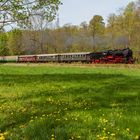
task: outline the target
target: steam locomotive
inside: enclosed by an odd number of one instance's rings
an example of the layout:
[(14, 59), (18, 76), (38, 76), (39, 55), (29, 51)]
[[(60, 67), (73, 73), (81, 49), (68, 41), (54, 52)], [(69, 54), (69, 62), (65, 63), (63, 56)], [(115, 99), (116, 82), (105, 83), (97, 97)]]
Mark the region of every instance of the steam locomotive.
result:
[(28, 62), (35, 63), (42, 63), (51, 62), (66, 63), (77, 62), (94, 63), (125, 63), (130, 64), (134, 63), (133, 54), (132, 50), (129, 48), (124, 48), (126, 49), (109, 50), (97, 52), (90, 52), (72, 53), (68, 53), (50, 54), (45, 54), (31, 55), (27, 55), (9, 56), (0, 56), (0, 62), (11, 62), (24, 63)]

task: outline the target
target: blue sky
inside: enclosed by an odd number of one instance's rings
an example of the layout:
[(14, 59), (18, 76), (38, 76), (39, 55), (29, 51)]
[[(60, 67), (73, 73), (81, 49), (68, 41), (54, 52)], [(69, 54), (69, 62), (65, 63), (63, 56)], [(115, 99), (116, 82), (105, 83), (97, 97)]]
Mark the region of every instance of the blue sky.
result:
[(124, 8), (129, 2), (135, 1), (137, 0), (62, 0), (63, 5), (60, 6), (59, 13), (59, 20), (60, 26), (62, 26), (67, 23), (70, 23), (74, 25), (79, 25), (81, 22), (86, 21), (88, 23), (93, 16), (98, 14), (99, 15), (103, 16), (103, 17), (106, 23), (107, 19), (107, 17), (108, 17), (110, 13), (114, 13), (119, 14), (119, 10), (120, 8)]

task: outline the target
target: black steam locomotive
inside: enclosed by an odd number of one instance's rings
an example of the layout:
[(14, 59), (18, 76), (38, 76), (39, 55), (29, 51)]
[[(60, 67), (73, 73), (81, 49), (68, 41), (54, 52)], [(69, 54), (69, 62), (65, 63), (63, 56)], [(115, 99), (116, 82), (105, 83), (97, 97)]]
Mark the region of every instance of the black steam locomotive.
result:
[(128, 64), (134, 63), (133, 54), (132, 50), (128, 48), (124, 49), (120, 50), (121, 49), (113, 50), (109, 50), (101, 52), (97, 52), (93, 53), (90, 54), (90, 57), (92, 61), (92, 63), (130, 63)]

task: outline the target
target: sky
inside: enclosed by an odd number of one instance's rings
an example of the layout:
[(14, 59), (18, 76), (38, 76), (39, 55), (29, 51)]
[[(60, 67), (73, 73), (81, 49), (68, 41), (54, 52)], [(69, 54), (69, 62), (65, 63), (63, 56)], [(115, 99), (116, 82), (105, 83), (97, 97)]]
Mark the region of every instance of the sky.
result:
[(101, 15), (104, 19), (104, 21), (106, 24), (108, 16), (112, 13), (119, 14), (120, 8), (122, 8), (126, 7), (129, 2), (135, 1), (137, 0), (62, 0), (62, 4), (59, 9), (59, 25), (62, 26), (68, 23), (72, 24), (73, 25), (80, 25), (81, 22), (86, 21), (88, 24), (90, 20), (91, 20), (94, 15)]

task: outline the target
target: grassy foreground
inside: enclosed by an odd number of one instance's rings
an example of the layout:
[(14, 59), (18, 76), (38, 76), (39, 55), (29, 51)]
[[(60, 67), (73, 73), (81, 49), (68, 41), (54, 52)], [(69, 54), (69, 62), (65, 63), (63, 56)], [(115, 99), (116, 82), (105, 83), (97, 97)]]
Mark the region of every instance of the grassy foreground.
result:
[(133, 65), (129, 67), (124, 67), (119, 65), (112, 67), (105, 67), (101, 66), (99, 67), (89, 66), (80, 67), (82, 66), (62, 65), (34, 65), (16, 66), (0, 65), (0, 140), (8, 139), (9, 140), (129, 140), (140, 139), (140, 70), (136, 67), (132, 69)]

